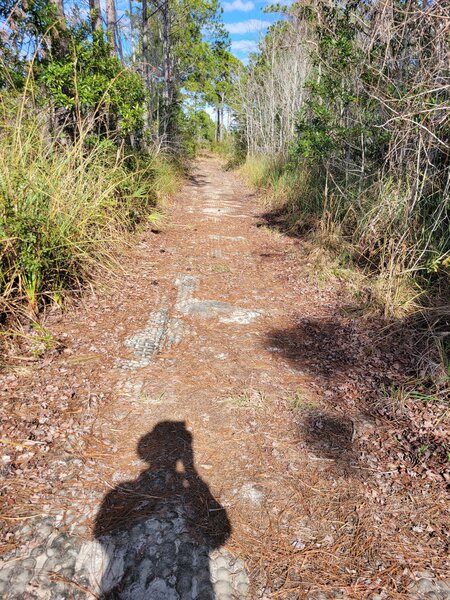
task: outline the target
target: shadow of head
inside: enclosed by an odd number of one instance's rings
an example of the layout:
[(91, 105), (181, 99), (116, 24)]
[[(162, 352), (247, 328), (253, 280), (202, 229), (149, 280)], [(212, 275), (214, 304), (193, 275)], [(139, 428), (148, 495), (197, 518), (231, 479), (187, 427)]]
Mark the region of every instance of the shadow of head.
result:
[(164, 421), (159, 423), (149, 432), (140, 438), (137, 447), (137, 453), (139, 457), (153, 468), (164, 468), (168, 470), (174, 470), (178, 471), (192, 469), (194, 468), (194, 459), (192, 443), (193, 437), (186, 427), (186, 423), (181, 421)]
[(107, 494), (97, 515), (94, 533), (96, 537), (115, 531), (131, 529), (140, 521), (156, 518), (161, 520), (168, 511), (178, 514), (185, 522), (192, 539), (213, 547), (218, 547), (224, 543), (231, 533), (231, 526), (225, 510), (214, 497), (205, 482), (195, 470), (192, 433), (186, 428), (186, 423), (181, 421), (164, 421), (159, 423), (149, 432), (140, 438), (137, 445), (137, 455), (148, 464), (148, 468), (144, 469), (135, 480), (121, 482), (114, 490)]

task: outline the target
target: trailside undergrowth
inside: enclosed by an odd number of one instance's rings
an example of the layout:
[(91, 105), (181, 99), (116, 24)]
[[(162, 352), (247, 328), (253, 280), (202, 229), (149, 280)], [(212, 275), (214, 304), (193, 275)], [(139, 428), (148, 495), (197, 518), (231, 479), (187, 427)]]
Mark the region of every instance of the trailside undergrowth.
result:
[[(266, 222), (273, 227), (308, 240), (317, 261), (315, 271), (322, 278), (330, 274), (346, 280), (364, 309), (390, 320), (407, 320), (418, 314), (445, 353), (450, 319), (448, 301), (450, 286), (450, 195), (448, 131), (448, 91), (443, 84), (449, 66), (443, 58), (449, 52), (444, 24), (448, 18), (448, 7), (438, 3), (428, 7), (414, 1), (408, 11), (395, 0), (387, 2), (317, 2), (314, 6), (296, 2), (287, 10), (290, 20), (283, 19), (271, 27), (237, 84), (236, 157), (242, 157), (241, 173), (253, 184), (264, 191), (267, 203)], [(290, 85), (295, 73), (297, 85), (293, 91)], [(283, 71), (283, 63), (289, 62), (289, 72)], [(299, 43), (290, 44), (294, 35)]]
[(20, 108), (15, 114), (3, 112), (0, 144), (0, 310), (4, 318), (8, 313), (17, 315), (25, 309), (27, 313), (36, 314), (43, 303), (50, 301), (60, 301), (67, 292), (80, 289), (101, 271), (113, 269), (118, 250), (127, 239), (127, 234), (156, 209), (165, 198), (176, 190), (179, 179), (179, 169), (165, 158), (138, 154), (105, 138), (101, 139), (84, 132), (82, 127), (77, 138), (69, 142), (62, 130), (48, 131), (45, 114), (27, 109), (25, 115)]

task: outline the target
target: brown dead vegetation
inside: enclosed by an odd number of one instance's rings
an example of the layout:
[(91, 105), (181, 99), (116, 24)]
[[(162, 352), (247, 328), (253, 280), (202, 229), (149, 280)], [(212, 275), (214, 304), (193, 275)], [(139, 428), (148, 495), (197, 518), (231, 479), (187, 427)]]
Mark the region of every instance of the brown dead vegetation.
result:
[[(148, 231), (123, 263), (127, 271), (109, 289), (84, 299), (75, 312), (49, 314), (45, 324), (55, 342), (37, 361), (12, 361), (1, 377), (3, 403), (2, 440), (2, 552), (27, 543), (16, 530), (37, 515), (60, 514), (77, 511), (81, 519), (94, 514), (118, 479), (135, 478), (142, 468), (134, 453), (138, 439), (162, 420), (184, 419), (193, 437), (197, 470), (215, 498), (225, 507), (233, 530), (227, 547), (246, 561), (253, 585), (252, 598), (308, 598), (405, 598), (417, 572), (428, 571), (443, 579), (449, 573), (448, 490), (448, 399), (436, 393), (432, 398), (408, 396), (408, 384), (415, 369), (416, 338), (405, 329), (395, 334), (376, 321), (342, 315), (341, 307), (349, 300), (342, 283), (317, 287), (306, 272), (307, 259), (298, 240), (273, 235), (257, 227), (260, 206), (242, 192), (238, 181), (211, 160), (203, 160), (194, 179), (187, 183), (173, 209), (169, 229), (157, 236)], [(202, 296), (259, 309), (264, 316), (246, 329), (210, 321), (192, 322), (199, 332), (128, 379), (139, 378), (145, 382), (139, 396), (129, 397), (120, 392), (121, 374), (112, 369), (114, 357), (124, 356), (123, 338), (145, 325), (149, 311), (165, 297), (174, 297), (173, 277), (186, 271), (200, 277)], [(222, 184), (228, 186), (227, 198), (239, 205), (239, 218), (206, 219), (200, 208)], [(234, 242), (223, 242), (221, 259), (210, 253), (213, 235), (246, 238), (239, 249)], [(230, 270), (225, 272), (209, 268), (224, 259)], [(245, 392), (246, 402), (232, 402)], [(276, 271), (267, 256), (276, 257)]]

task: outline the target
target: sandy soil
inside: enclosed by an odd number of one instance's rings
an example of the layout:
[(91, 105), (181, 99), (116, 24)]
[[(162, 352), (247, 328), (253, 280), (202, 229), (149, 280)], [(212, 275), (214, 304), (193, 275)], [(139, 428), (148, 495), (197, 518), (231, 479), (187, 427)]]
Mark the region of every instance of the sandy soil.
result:
[[(187, 503), (205, 500), (225, 517), (226, 533), (217, 535), (211, 547), (221, 547), (245, 565), (251, 588), (241, 598), (397, 598), (420, 597), (413, 581), (448, 577), (448, 507), (444, 482), (435, 474), (416, 474), (398, 458), (392, 440), (403, 424), (372, 408), (384, 385), (398, 378), (403, 356), (392, 345), (378, 354), (373, 341), (378, 332), (362, 330), (339, 310), (347, 298), (341, 285), (316, 285), (301, 241), (266, 227), (259, 201), (234, 174), (224, 170), (217, 158), (202, 157), (168, 211), (168, 225), (159, 233), (147, 231), (123, 259), (124, 271), (70, 314), (49, 316), (46, 324), (59, 344), (39, 362), (23, 365), (1, 378), (8, 414), (38, 432), (19, 450), (35, 454), (13, 468), (6, 469), (4, 552), (18, 555), (33, 542), (22, 527), (34, 519), (56, 514), (56, 527), (88, 540), (98, 528), (99, 511), (106, 495), (123, 481), (136, 482), (146, 468), (169, 468), (154, 456), (172, 456), (175, 470), (196, 473), (185, 485), (199, 490)], [(142, 453), (142, 441), (168, 422), (176, 422), (174, 431), (188, 431), (189, 441), (159, 436), (157, 449)], [(39, 437), (39, 418), (55, 423), (50, 440)], [(26, 475), (27, 486), (14, 487), (14, 479)], [(57, 424), (61, 414), (67, 427)], [(46, 445), (41, 458), (39, 443)]]

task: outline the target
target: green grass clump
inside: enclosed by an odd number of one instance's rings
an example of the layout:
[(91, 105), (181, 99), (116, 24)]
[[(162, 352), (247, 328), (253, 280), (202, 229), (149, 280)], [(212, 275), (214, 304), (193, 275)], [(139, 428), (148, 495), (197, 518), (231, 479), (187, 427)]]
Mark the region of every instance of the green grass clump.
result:
[(174, 191), (178, 181), (175, 168), (162, 160), (139, 156), (129, 153), (107, 140), (96, 139), (81, 133), (73, 141), (60, 131), (50, 133), (45, 115), (28, 112), (25, 117), (23, 107), (17, 115), (1, 114), (0, 156), (0, 312), (7, 313), (24, 304), (35, 313), (42, 302), (60, 299), (67, 290), (80, 289), (100, 271), (111, 269), (115, 263), (115, 255), (131, 230), (149, 213), (153, 211), (162, 198)]

